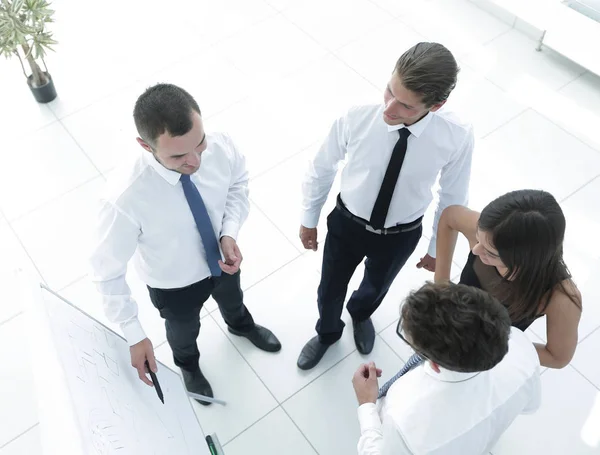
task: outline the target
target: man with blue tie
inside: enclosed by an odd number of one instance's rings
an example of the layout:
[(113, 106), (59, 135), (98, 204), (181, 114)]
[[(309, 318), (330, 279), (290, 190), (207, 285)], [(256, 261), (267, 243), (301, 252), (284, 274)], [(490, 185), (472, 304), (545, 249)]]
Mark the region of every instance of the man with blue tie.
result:
[(146, 336), (137, 317), (137, 307), (125, 279), (128, 261), (133, 257), (137, 272), (147, 285), (151, 300), (165, 322), (167, 340), (173, 352), (175, 364), (180, 367), (188, 391), (213, 398), (212, 388), (199, 367), (199, 352), (196, 340), (200, 329), (200, 309), (211, 295), (217, 303), (230, 333), (246, 338), (258, 348), (268, 352), (281, 350), (280, 342), (271, 331), (256, 324), (243, 302), (243, 295), (240, 285), (240, 266), (242, 255), (236, 241), (238, 233), (249, 212), (248, 177), (244, 157), (226, 134), (205, 134), (199, 105), (187, 91), (170, 84), (159, 84), (149, 88), (138, 98), (134, 110), (134, 119), (139, 135), (137, 141), (145, 151), (134, 160), (111, 175), (107, 193), (101, 202), (92, 258), (93, 279), (102, 296), (106, 315), (112, 322), (119, 323), (130, 345), (131, 361), (142, 381), (152, 384), (146, 375), (145, 361), (154, 372), (156, 368), (152, 343)]

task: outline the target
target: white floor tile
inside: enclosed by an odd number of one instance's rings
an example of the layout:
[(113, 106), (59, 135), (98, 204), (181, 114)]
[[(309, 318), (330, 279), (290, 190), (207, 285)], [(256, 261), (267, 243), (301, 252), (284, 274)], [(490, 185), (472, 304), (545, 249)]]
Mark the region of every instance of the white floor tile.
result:
[(213, 44), (221, 41), (276, 14), (276, 10), (261, 0), (222, 0), (217, 2), (210, 0), (202, 0), (193, 2), (178, 0), (181, 8), (185, 13), (185, 21), (192, 27), (196, 29), (201, 33), (206, 44)]
[(414, 45), (427, 39), (399, 20), (391, 19), (375, 29), (370, 31), (343, 47), (333, 52), (341, 59), (383, 92), (389, 80), (397, 61), (402, 54)]
[(254, 453), (265, 455), (279, 455), (283, 453), (287, 455), (313, 455), (317, 454), (291, 420), (281, 408), (277, 408), (224, 447), (228, 455), (246, 455)]
[(143, 91), (145, 87), (141, 84), (134, 84), (121, 90), (106, 98), (63, 118), (61, 122), (93, 163), (102, 173), (106, 173), (114, 167), (122, 163), (135, 154), (142, 150), (135, 140), (137, 133), (133, 119), (133, 110), (136, 99)]
[(57, 120), (48, 105), (38, 103), (32, 95), (17, 59), (12, 59), (8, 61), (3, 58), (0, 62), (0, 71), (3, 83), (0, 87), (0, 97), (2, 104), (0, 111), (0, 123), (2, 127), (4, 141), (9, 138), (33, 132)]
[(13, 227), (49, 286), (55, 289), (59, 289), (71, 283), (85, 275), (89, 269), (89, 255), (91, 251), (92, 230), (95, 226), (95, 221), (97, 201), (104, 186), (104, 180), (101, 176), (91, 181), (36, 210), (14, 222)]
[[(476, 138), (482, 138), (511, 120), (524, 111), (527, 107), (511, 97), (506, 93), (483, 76), (465, 65), (461, 65), (457, 86), (450, 96), (447, 105), (465, 119), (473, 124)], [(475, 153), (477, 153), (477, 141), (476, 143)]]
[[(319, 276), (307, 259), (303, 257), (294, 261), (248, 291), (245, 296), (245, 302), (257, 323), (266, 327), (273, 331), (282, 343), (282, 350), (276, 354), (266, 353), (258, 350), (245, 339), (228, 334), (230, 339), (260, 377), (279, 402), (284, 401), (355, 349), (349, 317), (346, 312), (344, 319), (347, 325), (341, 340), (329, 349), (319, 364), (312, 370), (302, 371), (297, 368), (296, 362), (305, 343), (316, 335), (315, 326), (318, 319), (318, 313), (316, 297)], [(226, 326), (220, 316), (215, 316), (224, 331)]]
[[(303, 246), (299, 238), (299, 231), (301, 223), (302, 203), (302, 182), (310, 161), (316, 154), (319, 146), (315, 144), (281, 164), (259, 176), (250, 183), (250, 197), (256, 206), (260, 208), (286, 237), (303, 252)], [(325, 239), (326, 229), (326, 218), (335, 205), (336, 198), (339, 193), (340, 171), (333, 185), (326, 203), (322, 209), (318, 227), (319, 241), (322, 246)]]
[(597, 178), (566, 200), (562, 205), (567, 224), (566, 230), (564, 250), (565, 261), (572, 275), (582, 294), (583, 300), (583, 311), (579, 329), (580, 340), (582, 339), (594, 330), (600, 326), (600, 307), (597, 303), (600, 296), (600, 291), (597, 284), (600, 267), (600, 239), (591, 233), (597, 232), (600, 228), (600, 201), (597, 196), (600, 192), (600, 178)]
[[(133, 1), (125, 3), (109, 0), (93, 12), (95, 21), (80, 21), (88, 14), (83, 5), (71, 0), (57, 9), (55, 29), (58, 42), (57, 52), (49, 56), (48, 64), (56, 82), (58, 98), (49, 105), (57, 116), (61, 118), (107, 96), (132, 83), (137, 79), (196, 53), (209, 42), (198, 26), (181, 20), (181, 12), (174, 3), (171, 8), (165, 8), (158, 2)], [(111, 34), (104, 33), (106, 24), (110, 24)], [(114, 8), (118, 8), (119, 14), (114, 15)]]
[[(383, 374), (378, 383), (383, 384), (399, 370), (403, 363), (386, 344), (378, 340), (372, 353), (367, 360), (360, 355), (356, 351), (282, 405), (300, 429), (319, 453), (331, 455), (344, 455), (355, 453), (360, 434), (357, 412), (358, 407), (351, 381), (354, 373), (362, 363), (373, 360), (377, 366), (383, 370)], [(314, 418), (317, 409), (319, 418)]]
[(530, 102), (530, 94), (537, 94), (543, 89), (546, 94), (548, 91), (557, 90), (577, 77), (585, 71), (577, 65), (545, 49), (542, 53), (535, 50), (537, 43), (516, 30), (511, 30), (475, 52), (465, 57), (465, 61), (478, 71), (483, 73), (493, 82), (524, 103)]
[(0, 449), (0, 455), (41, 455), (43, 452), (39, 425), (37, 425), (18, 438), (4, 447)]
[(13, 439), (38, 422), (36, 394), (33, 381), (32, 366), (30, 361), (29, 346), (26, 338), (28, 321), (23, 313), (0, 326), (0, 371), (0, 418), (0, 447)]
[(38, 276), (37, 272), (28, 256), (16, 237), (8, 225), (6, 221), (0, 221), (0, 288), (2, 289), (3, 297), (0, 306), (0, 324), (21, 312), (22, 308), (18, 283), (20, 269), (33, 276)]
[[(405, 342), (397, 335), (397, 323), (393, 323), (387, 328), (379, 334), (380, 336), (392, 349), (401, 359), (400, 366), (397, 370), (399, 370), (408, 359), (414, 354), (414, 350)], [(390, 375), (393, 376), (394, 374)]]
[[(477, 50), (487, 43), (510, 30), (510, 26), (466, 0), (434, 0), (421, 3), (406, 17), (402, 17), (402, 20), (418, 32), (425, 36), (431, 41), (438, 42), (444, 45), (457, 57)], [(451, 16), (452, 20), (448, 20)]]
[(474, 156), (471, 185), (471, 205), (475, 208), (480, 208), (507, 191), (526, 188), (543, 189), (550, 192), (560, 201), (600, 173), (600, 154), (532, 110), (529, 110), (479, 142)]
[(600, 79), (596, 75), (585, 74), (567, 85), (559, 91), (554, 91), (543, 85), (535, 83), (529, 84), (524, 84), (512, 91), (511, 96), (532, 107), (569, 133), (596, 149), (600, 152), (600, 133), (596, 127), (600, 118), (600, 111), (597, 107), (600, 97)]
[[(325, 55), (328, 51), (316, 42), (283, 15), (277, 15), (248, 28), (219, 44), (216, 48), (217, 52), (227, 57), (245, 74), (251, 77), (261, 84), (268, 85), (270, 81), (287, 75), (302, 68), (309, 62)], [(235, 89), (237, 84), (244, 81), (246, 77), (239, 77), (238, 80), (225, 85), (231, 89)], [(218, 76), (222, 76), (226, 74), (217, 72)]]
[(403, 18), (412, 14), (413, 14), (421, 8), (423, 7), (423, 4), (428, 4), (433, 2), (433, 0), (423, 0), (419, 2), (416, 2), (412, 0), (370, 0), (379, 6), (393, 15), (397, 17)]
[(0, 206), (9, 221), (35, 208), (99, 175), (98, 172), (60, 123), (55, 123), (33, 133), (18, 138), (3, 144), (3, 164), (0, 170)]
[[(227, 60), (221, 50), (211, 49), (197, 52), (177, 64), (169, 66), (155, 74), (142, 78), (141, 83), (143, 89), (139, 92), (140, 96), (144, 89), (158, 83), (170, 83), (180, 86), (191, 94), (198, 103), (204, 119), (220, 112), (248, 96), (251, 85), (242, 71), (243, 67), (237, 67)], [(133, 103), (127, 111), (129, 113), (133, 108)]]
[[(194, 406), (203, 430), (207, 435), (216, 432), (221, 444), (226, 444), (232, 439), (278, 406), (277, 403), (270, 393), (216, 324), (211, 318), (205, 318), (202, 323), (198, 343), (201, 354), (200, 365), (203, 372), (213, 388), (215, 397), (227, 401), (227, 406), (215, 405), (205, 407), (194, 401)], [(162, 362), (178, 371), (173, 365), (171, 348), (166, 343), (156, 350), (157, 358)]]
[[(494, 455), (524, 454), (533, 455), (562, 454), (584, 455), (589, 454), (598, 454), (600, 450), (600, 427), (598, 423), (600, 418), (600, 391), (570, 367), (560, 370), (550, 370), (542, 375), (542, 406), (535, 414), (519, 416), (492, 451)], [(532, 437), (537, 434), (541, 437)]]
[(0, 285), (3, 293), (2, 304), (0, 304), (0, 326), (18, 315), (23, 311), (23, 306), (21, 300), (21, 291), (18, 284), (19, 276), (19, 271), (11, 271), (9, 272), (2, 272), (0, 275)]
[(238, 244), (244, 259), (242, 265), (241, 283), (242, 289), (247, 289), (301, 254), (299, 250), (290, 243), (286, 237), (278, 231), (276, 227), (271, 223), (263, 213), (255, 207), (251, 206), (250, 213), (248, 219), (240, 231), (238, 238)]
[(600, 330), (596, 330), (579, 344), (574, 358), (570, 364), (578, 370), (578, 371), (590, 381), (600, 390), (600, 366), (597, 361), (598, 353), (600, 349)]
[[(313, 134), (291, 122), (286, 120), (281, 108), (276, 100), (257, 94), (252, 97), (234, 105), (222, 112), (205, 120), (206, 130), (210, 132), (220, 131), (229, 134), (232, 139), (241, 152), (246, 156), (247, 166), (251, 179), (274, 167), (302, 150), (318, 139), (318, 134)], [(253, 184), (250, 183), (250, 193), (252, 197)]]
[[(256, 95), (271, 110), (278, 113), (281, 121), (301, 133), (306, 146), (296, 149), (300, 151), (310, 144), (323, 141), (335, 120), (345, 114), (348, 108), (356, 105), (367, 104), (378, 104), (382, 102), (383, 88), (379, 90), (332, 54), (310, 64), (301, 70), (277, 82), (268, 90)], [(293, 135), (289, 142), (294, 146)], [(283, 94), (285, 102), (281, 103)]]
[(334, 50), (348, 43), (362, 34), (381, 25), (391, 18), (390, 14), (367, 0), (333, 0), (325, 2), (314, 0), (309, 0), (284, 10), (283, 14), (295, 23), (320, 43), (329, 49)]

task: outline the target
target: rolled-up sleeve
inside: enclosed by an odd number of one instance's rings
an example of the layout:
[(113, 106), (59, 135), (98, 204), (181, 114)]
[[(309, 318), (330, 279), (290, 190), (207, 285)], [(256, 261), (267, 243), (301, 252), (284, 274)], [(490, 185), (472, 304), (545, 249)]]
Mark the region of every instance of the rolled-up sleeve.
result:
[(452, 160), (441, 170), (440, 180), (439, 201), (434, 219), (433, 230), (429, 247), (428, 254), (432, 257), (436, 256), (437, 229), (442, 212), (448, 207), (452, 205), (459, 205), (466, 206), (468, 202), (468, 198), (472, 159), (474, 144), (474, 134), (471, 126), (462, 144), (458, 149)]
[(237, 148), (231, 139), (227, 137), (228, 146), (231, 152), (231, 157), (232, 161), (231, 166), (232, 172), (230, 185), (226, 201), (220, 237), (227, 236), (237, 240), (240, 228), (246, 220), (248, 216), (250, 207), (248, 186), (249, 176), (246, 166), (246, 161), (245, 157)]
[(317, 226), (322, 208), (326, 201), (338, 171), (339, 163), (345, 158), (349, 136), (347, 117), (342, 117), (335, 121), (328, 136), (309, 165), (302, 184), (302, 190), (303, 196), (301, 224), (307, 228), (313, 228)]
[(90, 257), (91, 277), (102, 297), (104, 311), (109, 321), (119, 324), (130, 346), (146, 338), (144, 331), (138, 319), (138, 307), (131, 295), (130, 289), (126, 281), (127, 264), (135, 252), (139, 236), (141, 232), (140, 226), (131, 218), (113, 204), (105, 200), (100, 202), (96, 227), (93, 238), (92, 252)]

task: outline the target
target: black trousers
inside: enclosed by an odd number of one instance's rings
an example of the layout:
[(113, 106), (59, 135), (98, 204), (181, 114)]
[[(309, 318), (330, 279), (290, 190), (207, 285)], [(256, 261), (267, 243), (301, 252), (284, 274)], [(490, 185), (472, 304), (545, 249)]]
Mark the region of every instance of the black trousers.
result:
[(318, 290), (318, 305), (320, 317), (316, 325), (316, 330), (322, 343), (332, 344), (341, 338), (344, 326), (341, 316), (349, 282), (359, 263), (366, 257), (364, 277), (358, 289), (352, 295), (347, 304), (347, 308), (354, 321), (360, 322), (369, 318), (381, 304), (395, 278), (415, 249), (422, 235), (422, 225), (411, 231), (394, 234), (381, 235), (370, 232), (356, 222), (345, 217), (337, 207), (327, 218), (328, 231), (324, 247), (321, 281)]
[(161, 316), (165, 321), (167, 340), (173, 352), (174, 361), (177, 366), (188, 371), (193, 371), (198, 368), (199, 354), (197, 342), (200, 326), (200, 311), (208, 298), (212, 295), (218, 305), (220, 311), (227, 325), (243, 333), (252, 330), (255, 324), (251, 315), (243, 302), (243, 293), (240, 286), (240, 271), (233, 275), (223, 274), (219, 277), (212, 277), (183, 288), (173, 289), (159, 289), (148, 287), (152, 303), (159, 311)]

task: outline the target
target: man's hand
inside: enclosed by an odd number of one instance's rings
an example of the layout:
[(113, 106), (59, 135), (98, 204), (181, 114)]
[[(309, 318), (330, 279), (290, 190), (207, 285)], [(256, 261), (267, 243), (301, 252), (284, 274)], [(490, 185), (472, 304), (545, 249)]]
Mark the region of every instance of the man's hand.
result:
[(369, 362), (371, 363), (361, 365), (354, 375), (352, 381), (353, 385), (359, 405), (362, 405), (366, 403), (376, 403), (379, 391), (378, 381), (377, 378), (381, 376), (382, 370), (376, 368), (375, 362)]
[(310, 249), (316, 252), (318, 248), (317, 237), (317, 228), (307, 228), (301, 225), (300, 229), (299, 236), (303, 245), (305, 249)]
[(429, 271), (431, 272), (435, 272), (436, 260), (437, 259), (433, 258), (428, 254), (425, 255), (425, 256), (421, 258), (419, 263), (415, 266), (418, 268), (424, 268)]
[(235, 240), (228, 236), (223, 236), (221, 239), (221, 246), (223, 253), (225, 257), (225, 262), (219, 260), (219, 265), (222, 271), (230, 275), (237, 273), (243, 258)]
[(154, 386), (150, 379), (146, 376), (147, 370), (145, 364), (147, 359), (151, 370), (155, 373), (157, 372), (157, 367), (153, 350), (153, 346), (151, 342), (148, 338), (146, 338), (130, 347), (131, 361), (132, 366), (137, 369), (139, 378), (141, 380), (149, 386)]

